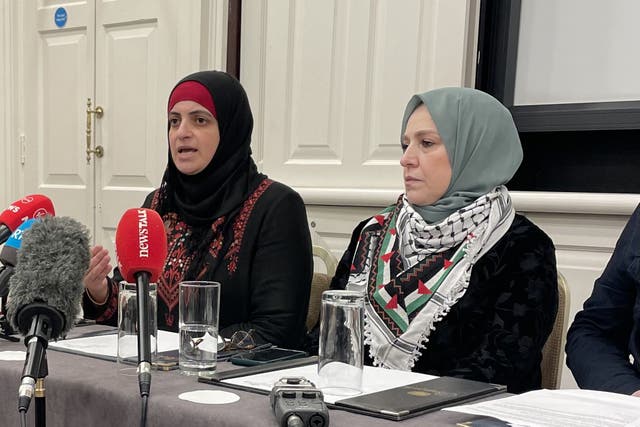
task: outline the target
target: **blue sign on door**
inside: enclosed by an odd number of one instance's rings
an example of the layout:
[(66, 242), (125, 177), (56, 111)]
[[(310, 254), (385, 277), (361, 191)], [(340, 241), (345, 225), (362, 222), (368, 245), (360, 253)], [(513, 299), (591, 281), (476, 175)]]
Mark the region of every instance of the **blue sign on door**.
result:
[(62, 28), (66, 25), (67, 19), (67, 12), (65, 8), (61, 7), (55, 11), (54, 18), (55, 23), (57, 27)]

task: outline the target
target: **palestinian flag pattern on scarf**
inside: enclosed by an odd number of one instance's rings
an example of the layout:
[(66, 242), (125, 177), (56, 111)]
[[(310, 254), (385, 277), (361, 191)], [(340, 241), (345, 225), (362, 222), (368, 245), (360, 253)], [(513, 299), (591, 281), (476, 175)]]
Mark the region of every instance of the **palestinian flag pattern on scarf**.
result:
[(396, 203), (372, 218), (364, 227), (356, 250), (347, 289), (366, 293), (365, 338), (375, 364), (397, 369), (409, 370), (414, 365), (435, 325), (464, 294), (468, 285), (473, 263), (502, 237), (512, 223), (515, 214), (506, 188), (498, 187), (495, 191), (481, 197), (470, 205), (458, 211), (438, 225), (427, 225), (411, 207), (402, 195)]

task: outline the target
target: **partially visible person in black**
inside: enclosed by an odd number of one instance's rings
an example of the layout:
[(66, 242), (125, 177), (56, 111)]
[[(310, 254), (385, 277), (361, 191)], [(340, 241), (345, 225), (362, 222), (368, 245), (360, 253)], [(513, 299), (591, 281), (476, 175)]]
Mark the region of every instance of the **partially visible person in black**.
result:
[(576, 314), (575, 318), (567, 333), (566, 362), (578, 384), (582, 388), (613, 392), (640, 397), (640, 204), (633, 213), (619, 238), (614, 251), (603, 273), (595, 282), (592, 294), (585, 302), (582, 310)]
[(549, 237), (524, 216), (516, 215), (505, 185), (520, 165), (522, 152), (517, 131), (508, 110), (486, 93), (466, 88), (443, 88), (414, 96), (407, 105), (402, 125), (401, 140), (405, 190), (396, 203), (358, 225), (340, 262), (331, 288), (355, 290), (366, 295), (365, 342), (369, 364), (442, 376), (451, 376), (507, 385), (509, 392), (517, 393), (540, 388), (542, 349), (552, 328), (557, 310), (557, 277), (554, 246)]
[[(290, 188), (259, 173), (252, 159), (250, 146), (253, 118), (245, 91), (236, 79), (224, 72), (206, 71), (187, 76), (176, 85), (170, 95), (168, 105), (168, 131), (169, 149), (168, 164), (159, 189), (148, 195), (142, 206), (156, 210), (164, 220), (168, 241), (168, 257), (158, 284), (158, 324), (161, 329), (176, 331), (178, 327), (178, 286), (182, 280), (211, 280), (221, 282), (220, 335), (230, 338), (235, 331), (251, 331), (256, 343), (268, 342), (288, 348), (302, 347), (313, 266), (311, 243), (304, 203), (299, 195)], [(116, 268), (113, 278), (106, 277), (111, 270), (109, 255), (103, 247), (94, 247), (92, 251), (91, 265), (85, 277), (85, 292), (83, 302), (85, 317), (113, 324), (117, 321), (118, 282), (123, 279)]]

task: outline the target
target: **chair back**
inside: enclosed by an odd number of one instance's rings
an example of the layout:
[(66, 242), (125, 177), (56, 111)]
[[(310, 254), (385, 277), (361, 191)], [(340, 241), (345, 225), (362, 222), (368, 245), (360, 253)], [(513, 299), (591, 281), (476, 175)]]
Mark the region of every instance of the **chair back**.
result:
[(542, 388), (547, 389), (557, 389), (561, 379), (562, 370), (564, 363), (564, 348), (568, 323), (568, 315), (570, 303), (570, 295), (568, 286), (566, 280), (562, 274), (558, 271), (558, 308), (556, 318), (551, 332), (543, 348), (542, 353), (541, 371), (542, 379)]
[(327, 273), (315, 272), (314, 270), (309, 301), (309, 306), (306, 321), (306, 327), (309, 332), (317, 323), (320, 313), (322, 293), (329, 288), (332, 279), (336, 269), (337, 261), (335, 257), (324, 247), (317, 245), (313, 245), (313, 251), (314, 261), (316, 257), (322, 260), (326, 268)]
[(314, 263), (316, 257), (320, 259), (324, 263), (326, 270), (326, 274), (332, 278), (335, 272), (337, 265), (337, 260), (333, 254), (329, 250), (322, 246), (313, 244), (312, 248), (312, 252), (314, 259)]

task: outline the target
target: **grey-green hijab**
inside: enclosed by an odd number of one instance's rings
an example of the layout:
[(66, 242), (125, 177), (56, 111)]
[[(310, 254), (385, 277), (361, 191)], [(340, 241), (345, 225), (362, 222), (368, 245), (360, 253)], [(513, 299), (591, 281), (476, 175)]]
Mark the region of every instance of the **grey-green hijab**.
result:
[(479, 197), (508, 182), (516, 172), (522, 160), (522, 150), (517, 130), (510, 113), (500, 102), (486, 93), (474, 89), (453, 87), (434, 90), (412, 96), (406, 108), (402, 122), (401, 141), (406, 129), (408, 119), (418, 106), (424, 103), (435, 123), (447, 151), (452, 171), (452, 177), (448, 188), (442, 198), (429, 206), (412, 206), (429, 224), (438, 223), (459, 209), (470, 204)]

